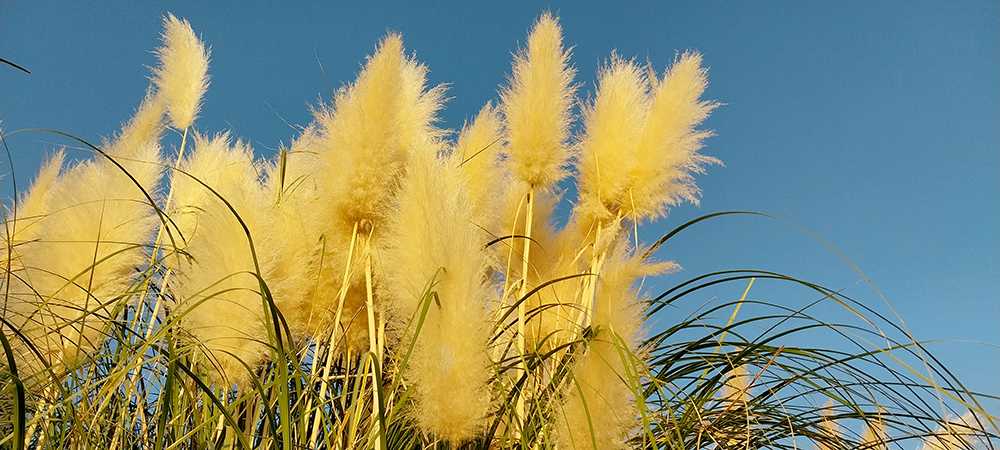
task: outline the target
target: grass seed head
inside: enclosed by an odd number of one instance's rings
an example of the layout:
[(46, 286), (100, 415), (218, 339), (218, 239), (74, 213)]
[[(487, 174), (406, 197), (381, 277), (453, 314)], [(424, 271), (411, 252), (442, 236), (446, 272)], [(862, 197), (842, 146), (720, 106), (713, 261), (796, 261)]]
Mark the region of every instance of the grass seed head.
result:
[[(399, 196), (398, 209), (391, 226), (389, 256), (385, 261), (394, 312), (391, 325), (405, 347), (416, 338), (411, 362), (403, 375), (416, 386), (415, 418), (422, 429), (438, 438), (457, 444), (475, 437), (485, 426), (486, 415), (490, 406), (487, 381), (490, 375), (489, 362), (485, 349), (488, 337), (485, 305), (490, 291), (485, 283), (486, 266), (485, 238), (473, 221), (473, 208), (462, 169), (446, 160), (437, 157), (438, 149), (432, 145), (416, 146), (410, 155), (408, 173)], [(432, 278), (435, 283), (428, 288), (437, 295), (430, 305), (419, 335), (412, 329), (422, 308), (423, 294)]]
[(153, 81), (165, 101), (167, 114), (174, 127), (179, 130), (184, 130), (191, 126), (197, 117), (203, 96), (207, 89), (209, 78), (207, 72), (210, 52), (195, 34), (187, 20), (178, 19), (169, 13), (164, 19), (163, 46), (155, 51), (161, 64), (153, 70)]
[(686, 200), (697, 204), (700, 192), (694, 182), (692, 173), (702, 173), (704, 164), (719, 163), (716, 159), (696, 153), (703, 146), (702, 142), (712, 132), (695, 129), (718, 104), (713, 102), (698, 100), (707, 85), (707, 70), (701, 67), (701, 55), (694, 52), (683, 53), (659, 82), (652, 71), (648, 77), (653, 84), (650, 109), (635, 151), (637, 161), (633, 168), (631, 177), (634, 181), (627, 204), (623, 202), (622, 211), (635, 220), (654, 219), (665, 215), (668, 207)]
[[(176, 273), (171, 288), (178, 300), (172, 314), (178, 317), (181, 328), (205, 351), (212, 380), (227, 386), (232, 383), (245, 384), (251, 375), (243, 363), (253, 369), (263, 361), (267, 353), (268, 335), (266, 331), (262, 294), (257, 276), (257, 266), (265, 280), (271, 280), (277, 249), (266, 230), (273, 228), (273, 218), (254, 164), (252, 150), (241, 143), (231, 146), (228, 135), (223, 134), (211, 138), (195, 135), (194, 150), (180, 167), (185, 173), (175, 172), (173, 179), (175, 207), (172, 219), (179, 225), (184, 244), (182, 257), (168, 256), (165, 261)], [(248, 228), (256, 252), (256, 265), (248, 237), (237, 215)], [(218, 196), (229, 202), (228, 207)]]
[(569, 67), (569, 52), (563, 49), (561, 28), (556, 18), (547, 12), (541, 16), (528, 36), (527, 47), (518, 52), (514, 60), (509, 83), (501, 92), (502, 101), (501, 105), (507, 129), (508, 151), (508, 163), (511, 172), (516, 178), (529, 184), (544, 188), (551, 188), (568, 173), (565, 166), (571, 154), (566, 142), (568, 138), (576, 87), (573, 83), (575, 69)]
[(639, 159), (636, 154), (638, 141), (646, 121), (651, 100), (649, 96), (649, 82), (644, 71), (632, 61), (626, 61), (613, 54), (609, 64), (598, 72), (598, 90), (594, 99), (583, 111), (584, 133), (579, 143), (580, 152), (577, 166), (579, 173), (579, 202), (577, 213), (584, 222), (599, 220), (606, 223), (631, 207), (630, 193), (637, 180), (632, 176)]

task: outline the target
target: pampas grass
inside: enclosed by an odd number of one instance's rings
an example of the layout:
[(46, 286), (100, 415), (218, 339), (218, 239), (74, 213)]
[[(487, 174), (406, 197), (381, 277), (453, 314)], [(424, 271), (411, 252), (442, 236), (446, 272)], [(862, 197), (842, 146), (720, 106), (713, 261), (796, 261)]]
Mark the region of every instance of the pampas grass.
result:
[(584, 109), (585, 133), (579, 144), (582, 153), (579, 161), (581, 201), (577, 209), (582, 218), (605, 221), (624, 216), (634, 221), (663, 217), (667, 207), (687, 201), (697, 204), (698, 189), (693, 182), (692, 172), (701, 173), (703, 164), (718, 163), (716, 159), (698, 154), (703, 140), (712, 133), (694, 129), (718, 105), (714, 102), (698, 100), (707, 85), (706, 70), (700, 67), (701, 57), (698, 53), (684, 53), (660, 80), (650, 67), (645, 71), (634, 63), (613, 54), (608, 65), (598, 73), (599, 86), (594, 101)]
[[(212, 380), (223, 387), (235, 383), (245, 386), (267, 354), (268, 337), (259, 276), (271, 282), (277, 246), (267, 239), (274, 217), (265, 198), (251, 150), (239, 141), (233, 147), (227, 134), (211, 138), (195, 136), (193, 152), (173, 175), (174, 201), (171, 218), (184, 242), (177, 254), (165, 256), (166, 266), (175, 273), (169, 289), (176, 299), (170, 314), (177, 316), (179, 328), (206, 352)], [(256, 252), (252, 252), (244, 226), (248, 229)]]
[(652, 98), (649, 111), (635, 150), (637, 162), (632, 168), (633, 185), (628, 203), (622, 202), (623, 214), (638, 220), (659, 218), (665, 215), (667, 207), (687, 201), (697, 204), (699, 191), (694, 182), (692, 173), (701, 173), (705, 164), (720, 163), (717, 159), (696, 153), (712, 132), (694, 129), (719, 103), (699, 99), (707, 85), (707, 69), (701, 67), (701, 55), (695, 52), (686, 52), (680, 56), (661, 79), (657, 80), (655, 74), (650, 70), (649, 80), (652, 84)]
[[(681, 53), (663, 76), (615, 53), (598, 71), (596, 92), (581, 103), (559, 24), (551, 13), (542, 13), (515, 59), (508, 84), (455, 138), (436, 124), (445, 88), (427, 86), (428, 69), (404, 51), (401, 34), (391, 33), (380, 42), (352, 82), (333, 92), (333, 102), (313, 108), (314, 120), (271, 160), (258, 160), (251, 146), (227, 133), (207, 134), (193, 130), (207, 82), (208, 52), (186, 21), (168, 15), (151, 88), (138, 111), (117, 137), (103, 142), (92, 157), (73, 163), (64, 151), (54, 151), (27, 193), (5, 215), (0, 346), (0, 447), (29, 448), (591, 449), (718, 448), (992, 448), (1000, 438), (996, 418), (980, 405), (984, 395), (967, 392), (904, 328), (838, 292), (779, 273), (737, 270), (697, 275), (651, 294), (645, 279), (677, 271), (674, 262), (657, 262), (659, 250), (682, 230), (720, 216), (763, 214), (723, 211), (680, 224), (650, 247), (640, 241), (639, 227), (700, 196), (693, 177), (716, 159), (699, 153), (710, 132), (697, 128), (717, 104), (702, 99), (708, 76), (698, 53)], [(804, 307), (797, 297), (770, 300), (747, 296), (755, 279), (791, 283), (821, 298)], [(159, 142), (167, 122), (182, 136), (174, 164), (164, 164)], [(846, 309), (857, 322), (829, 323), (810, 314), (818, 302)], [(703, 289), (732, 282), (748, 283), (741, 298), (706, 299)], [(573, 205), (568, 219), (558, 213), (567, 202)], [(804, 346), (800, 342), (822, 342), (830, 348)]]
[[(315, 221), (321, 227), (310, 237), (316, 240), (323, 236), (323, 266), (318, 269), (320, 279), (312, 296), (308, 333), (313, 336), (323, 335), (322, 329), (335, 321), (338, 310), (340, 323), (349, 336), (367, 332), (369, 315), (361, 311), (366, 308), (361, 267), (381, 245), (378, 234), (385, 225), (405, 173), (408, 149), (415, 144), (436, 139), (440, 133), (431, 125), (442, 102), (443, 87), (425, 90), (426, 68), (405, 56), (400, 35), (391, 33), (380, 44), (354, 83), (339, 90), (333, 105), (316, 110), (316, 126), (311, 128), (290, 155), (290, 173), (293, 178), (302, 178), (306, 187), (301, 195), (314, 196), (306, 214), (319, 214)], [(360, 337), (348, 337), (357, 349), (368, 348)], [(352, 240), (357, 251), (349, 256)]]
[(179, 130), (185, 130), (193, 124), (200, 109), (202, 98), (207, 89), (209, 80), (207, 73), (209, 56), (210, 52), (204, 46), (194, 33), (187, 21), (178, 19), (169, 13), (164, 19), (163, 46), (155, 51), (162, 64), (153, 69), (153, 81), (164, 98), (167, 106), (167, 114), (173, 126)]
[(636, 148), (650, 107), (649, 86), (645, 71), (632, 62), (624, 60), (613, 54), (609, 64), (598, 72), (598, 90), (592, 103), (584, 109), (583, 116), (586, 132), (579, 145), (581, 150), (577, 165), (580, 175), (580, 205), (578, 209), (583, 220), (588, 222), (596, 220), (608, 221), (619, 215), (623, 207), (627, 211), (631, 202), (631, 191), (635, 182), (633, 172), (639, 163)]
[(975, 431), (980, 425), (975, 413), (970, 411), (958, 417), (944, 422), (931, 434), (925, 438), (925, 442), (921, 448), (924, 450), (948, 450), (963, 449), (974, 447), (974, 442), (973, 438)]
[(572, 81), (576, 71), (568, 65), (569, 53), (562, 48), (561, 29), (556, 18), (550, 13), (546, 12), (538, 19), (528, 37), (527, 46), (516, 55), (508, 85), (501, 93), (503, 114), (507, 125), (508, 135), (508, 156), (512, 174), (518, 179), (534, 186), (549, 188), (568, 174), (564, 167), (571, 154), (565, 143), (569, 136), (569, 125), (572, 118), (570, 109), (573, 105), (575, 86)]
[(492, 104), (488, 104), (481, 110), (472, 123), (463, 128), (451, 153), (452, 164), (458, 165), (463, 172), (469, 194), (474, 221), (488, 232), (498, 233), (497, 212), (500, 198), (499, 194), (504, 175), (500, 160), (504, 150), (502, 120), (497, 109)]
[(120, 137), (106, 146), (107, 152), (63, 170), (64, 153), (58, 152), (46, 163), (29, 193), (22, 201), (8, 246), (10, 250), (4, 312), (31, 341), (35, 348), (22, 348), (16, 355), (37, 375), (44, 366), (59, 375), (103, 343), (108, 321), (116, 317), (120, 308), (134, 296), (135, 268), (143, 264), (143, 246), (158, 221), (147, 196), (155, 187), (161, 175), (160, 148), (157, 142), (161, 131), (162, 106), (156, 97), (147, 97), (134, 117), (123, 129)]
[(598, 301), (593, 310), (594, 314), (590, 336), (583, 351), (579, 352), (570, 369), (572, 380), (567, 386), (556, 423), (556, 439), (566, 448), (582, 449), (597, 448), (606, 449), (625, 448), (628, 434), (641, 426), (635, 395), (642, 388), (636, 383), (637, 375), (646, 365), (642, 352), (639, 348), (642, 303), (635, 285), (642, 277), (661, 274), (675, 269), (676, 265), (670, 262), (651, 264), (634, 255), (626, 245), (623, 239), (619, 239), (608, 260), (597, 290)]
[[(462, 171), (449, 161), (437, 158), (437, 149), (432, 145), (424, 145), (411, 152), (408, 174), (399, 197), (400, 207), (391, 227), (389, 253), (385, 266), (394, 306), (392, 325), (404, 346), (413, 341), (414, 347), (410, 363), (402, 375), (416, 386), (415, 418), (425, 432), (455, 444), (474, 438), (485, 429), (487, 412), (490, 406), (487, 380), (490, 374), (486, 345), (489, 336), (486, 305), (494, 293), (485, 282), (487, 263), (484, 236), (473, 222), (473, 208)], [(414, 329), (419, 317), (423, 319), (420, 329)]]

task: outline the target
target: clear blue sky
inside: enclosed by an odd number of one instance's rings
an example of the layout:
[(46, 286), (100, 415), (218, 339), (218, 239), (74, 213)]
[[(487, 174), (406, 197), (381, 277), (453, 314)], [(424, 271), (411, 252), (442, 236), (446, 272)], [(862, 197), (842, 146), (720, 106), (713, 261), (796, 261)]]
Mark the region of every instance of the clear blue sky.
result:
[[(52, 128), (94, 141), (117, 130), (141, 100), (166, 11), (186, 19), (212, 48), (211, 83), (197, 128), (203, 131), (232, 130), (266, 156), (296, 135), (290, 124), (307, 125), (311, 117), (307, 106), (328, 92), (318, 60), (333, 88), (353, 79), (362, 61), (388, 29), (402, 32), (407, 48), (430, 67), (432, 83), (451, 83), (443, 126), (456, 129), (496, 94), (510, 67), (511, 56), (534, 19), (547, 7), (559, 14), (584, 90), (593, 92), (595, 67), (613, 51), (650, 62), (661, 72), (679, 50), (698, 49), (710, 71), (706, 97), (724, 103), (705, 124), (716, 132), (703, 151), (724, 161), (696, 179), (704, 192), (702, 206), (683, 205), (645, 231), (648, 240), (698, 215), (727, 210), (752, 210), (778, 215), (822, 237), (857, 265), (879, 288), (918, 339), (950, 341), (929, 346), (971, 388), (1000, 395), (1000, 107), (1000, 2), (602, 2), (583, 6), (568, 2), (504, 2), (502, 6), (468, 6), (447, 2), (381, 7), (308, 2), (50, 2), (4, 1), (0, 5), (0, 56), (31, 69), (30, 75), (0, 65), (0, 118), (4, 132), (30, 127)], [(751, 268), (782, 272), (834, 288), (887, 313), (884, 303), (845, 262), (809, 236), (774, 220), (728, 216), (681, 234), (660, 255), (679, 262), (686, 270), (659, 282), (664, 286), (712, 270)], [(57, 147), (58, 138), (37, 132), (10, 137), (15, 174), (22, 189), (35, 176), (41, 156)], [(796, 306), (816, 296), (765, 282), (752, 290), (750, 297)], [(9, 205), (11, 169), (4, 156), (0, 195)], [(716, 294), (726, 298), (740, 294), (736, 287)]]

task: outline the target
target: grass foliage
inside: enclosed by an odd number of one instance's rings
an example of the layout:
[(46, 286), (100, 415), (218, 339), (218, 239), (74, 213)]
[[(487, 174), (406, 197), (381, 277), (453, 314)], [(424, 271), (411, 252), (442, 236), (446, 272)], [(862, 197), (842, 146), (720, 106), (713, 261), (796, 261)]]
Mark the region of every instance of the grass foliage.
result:
[[(717, 212), (681, 225), (650, 246), (639, 241), (638, 227), (701, 195), (692, 176), (717, 160), (697, 153), (710, 132), (696, 128), (717, 104), (699, 99), (708, 81), (698, 53), (684, 53), (662, 74), (614, 54), (599, 71), (594, 98), (581, 101), (557, 18), (546, 12), (536, 22), (496, 104), (488, 104), (454, 139), (434, 125), (445, 87), (425, 87), (427, 68), (406, 54), (399, 35), (389, 34), (367, 60), (355, 81), (331, 94), (331, 104), (315, 107), (316, 121), (272, 161), (257, 161), (251, 148), (225, 134), (210, 136), (193, 128), (208, 81), (208, 52), (186, 22), (169, 15), (148, 96), (120, 134), (98, 146), (64, 135), (94, 153), (91, 159), (67, 166), (61, 152), (50, 158), (33, 185), (4, 212), (0, 381), (0, 448), (286, 449), (501, 449), (992, 448), (999, 440), (997, 418), (979, 404), (995, 397), (969, 392), (894, 320), (832, 289), (777, 273), (740, 269), (678, 279), (664, 292), (647, 292), (645, 278), (672, 273), (677, 265), (655, 259), (661, 247), (689, 227), (723, 216), (762, 215), (750, 212)], [(798, 284), (811, 302), (759, 299), (754, 282)], [(160, 146), (164, 131), (182, 136), (175, 154), (165, 157)], [(854, 319), (835, 324), (813, 313), (833, 306)], [(707, 298), (721, 284), (745, 290), (741, 298)], [(561, 221), (553, 212), (559, 203), (572, 201), (572, 213)], [(568, 176), (578, 189), (564, 190)]]

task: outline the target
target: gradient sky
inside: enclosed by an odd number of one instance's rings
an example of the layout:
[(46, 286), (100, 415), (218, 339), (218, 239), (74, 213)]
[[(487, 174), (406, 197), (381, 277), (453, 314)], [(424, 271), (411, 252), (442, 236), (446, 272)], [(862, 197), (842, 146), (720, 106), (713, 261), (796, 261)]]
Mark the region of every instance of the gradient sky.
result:
[[(579, 5), (574, 2), (503, 2), (502, 6), (467, 6), (454, 2), (382, 6), (303, 3), (3, 1), (0, 5), (0, 56), (32, 70), (31, 75), (0, 65), (0, 125), (5, 133), (33, 126), (63, 131), (94, 142), (116, 131), (143, 98), (161, 29), (161, 17), (168, 12), (187, 19), (212, 49), (211, 83), (196, 129), (207, 132), (230, 130), (266, 157), (297, 134), (292, 126), (310, 123), (309, 105), (328, 95), (326, 79), (333, 88), (351, 80), (387, 29), (402, 32), (407, 49), (430, 68), (430, 82), (450, 84), (442, 126), (455, 129), (496, 95), (510, 68), (511, 57), (534, 20), (546, 8), (559, 14), (584, 93), (593, 91), (595, 68), (612, 52), (650, 62), (661, 73), (679, 51), (699, 50), (710, 70), (706, 98), (723, 102), (704, 126), (716, 132), (702, 152), (724, 161), (696, 179), (703, 192), (701, 206), (676, 206), (667, 219), (644, 227), (647, 241), (699, 215), (728, 210), (751, 210), (777, 215), (821, 237), (851, 261), (875, 284), (918, 340), (935, 340), (928, 347), (972, 389), (1000, 396), (1000, 2), (605, 2)], [(712, 220), (682, 233), (661, 250), (660, 258), (676, 260), (685, 269), (652, 285), (662, 288), (712, 270), (759, 269), (781, 272), (839, 290), (885, 314), (894, 314), (860, 275), (823, 244), (788, 224), (764, 218), (731, 216)], [(13, 163), (0, 157), (0, 198), (9, 205), (15, 176), (20, 190), (29, 184), (43, 156), (66, 142), (51, 134), (29, 132), (8, 136)], [(749, 297), (797, 307), (815, 299), (815, 294), (763, 282), (752, 289)], [(728, 300), (742, 293), (742, 285), (712, 293)], [(1000, 414), (999, 402), (989, 402), (991, 411)]]

